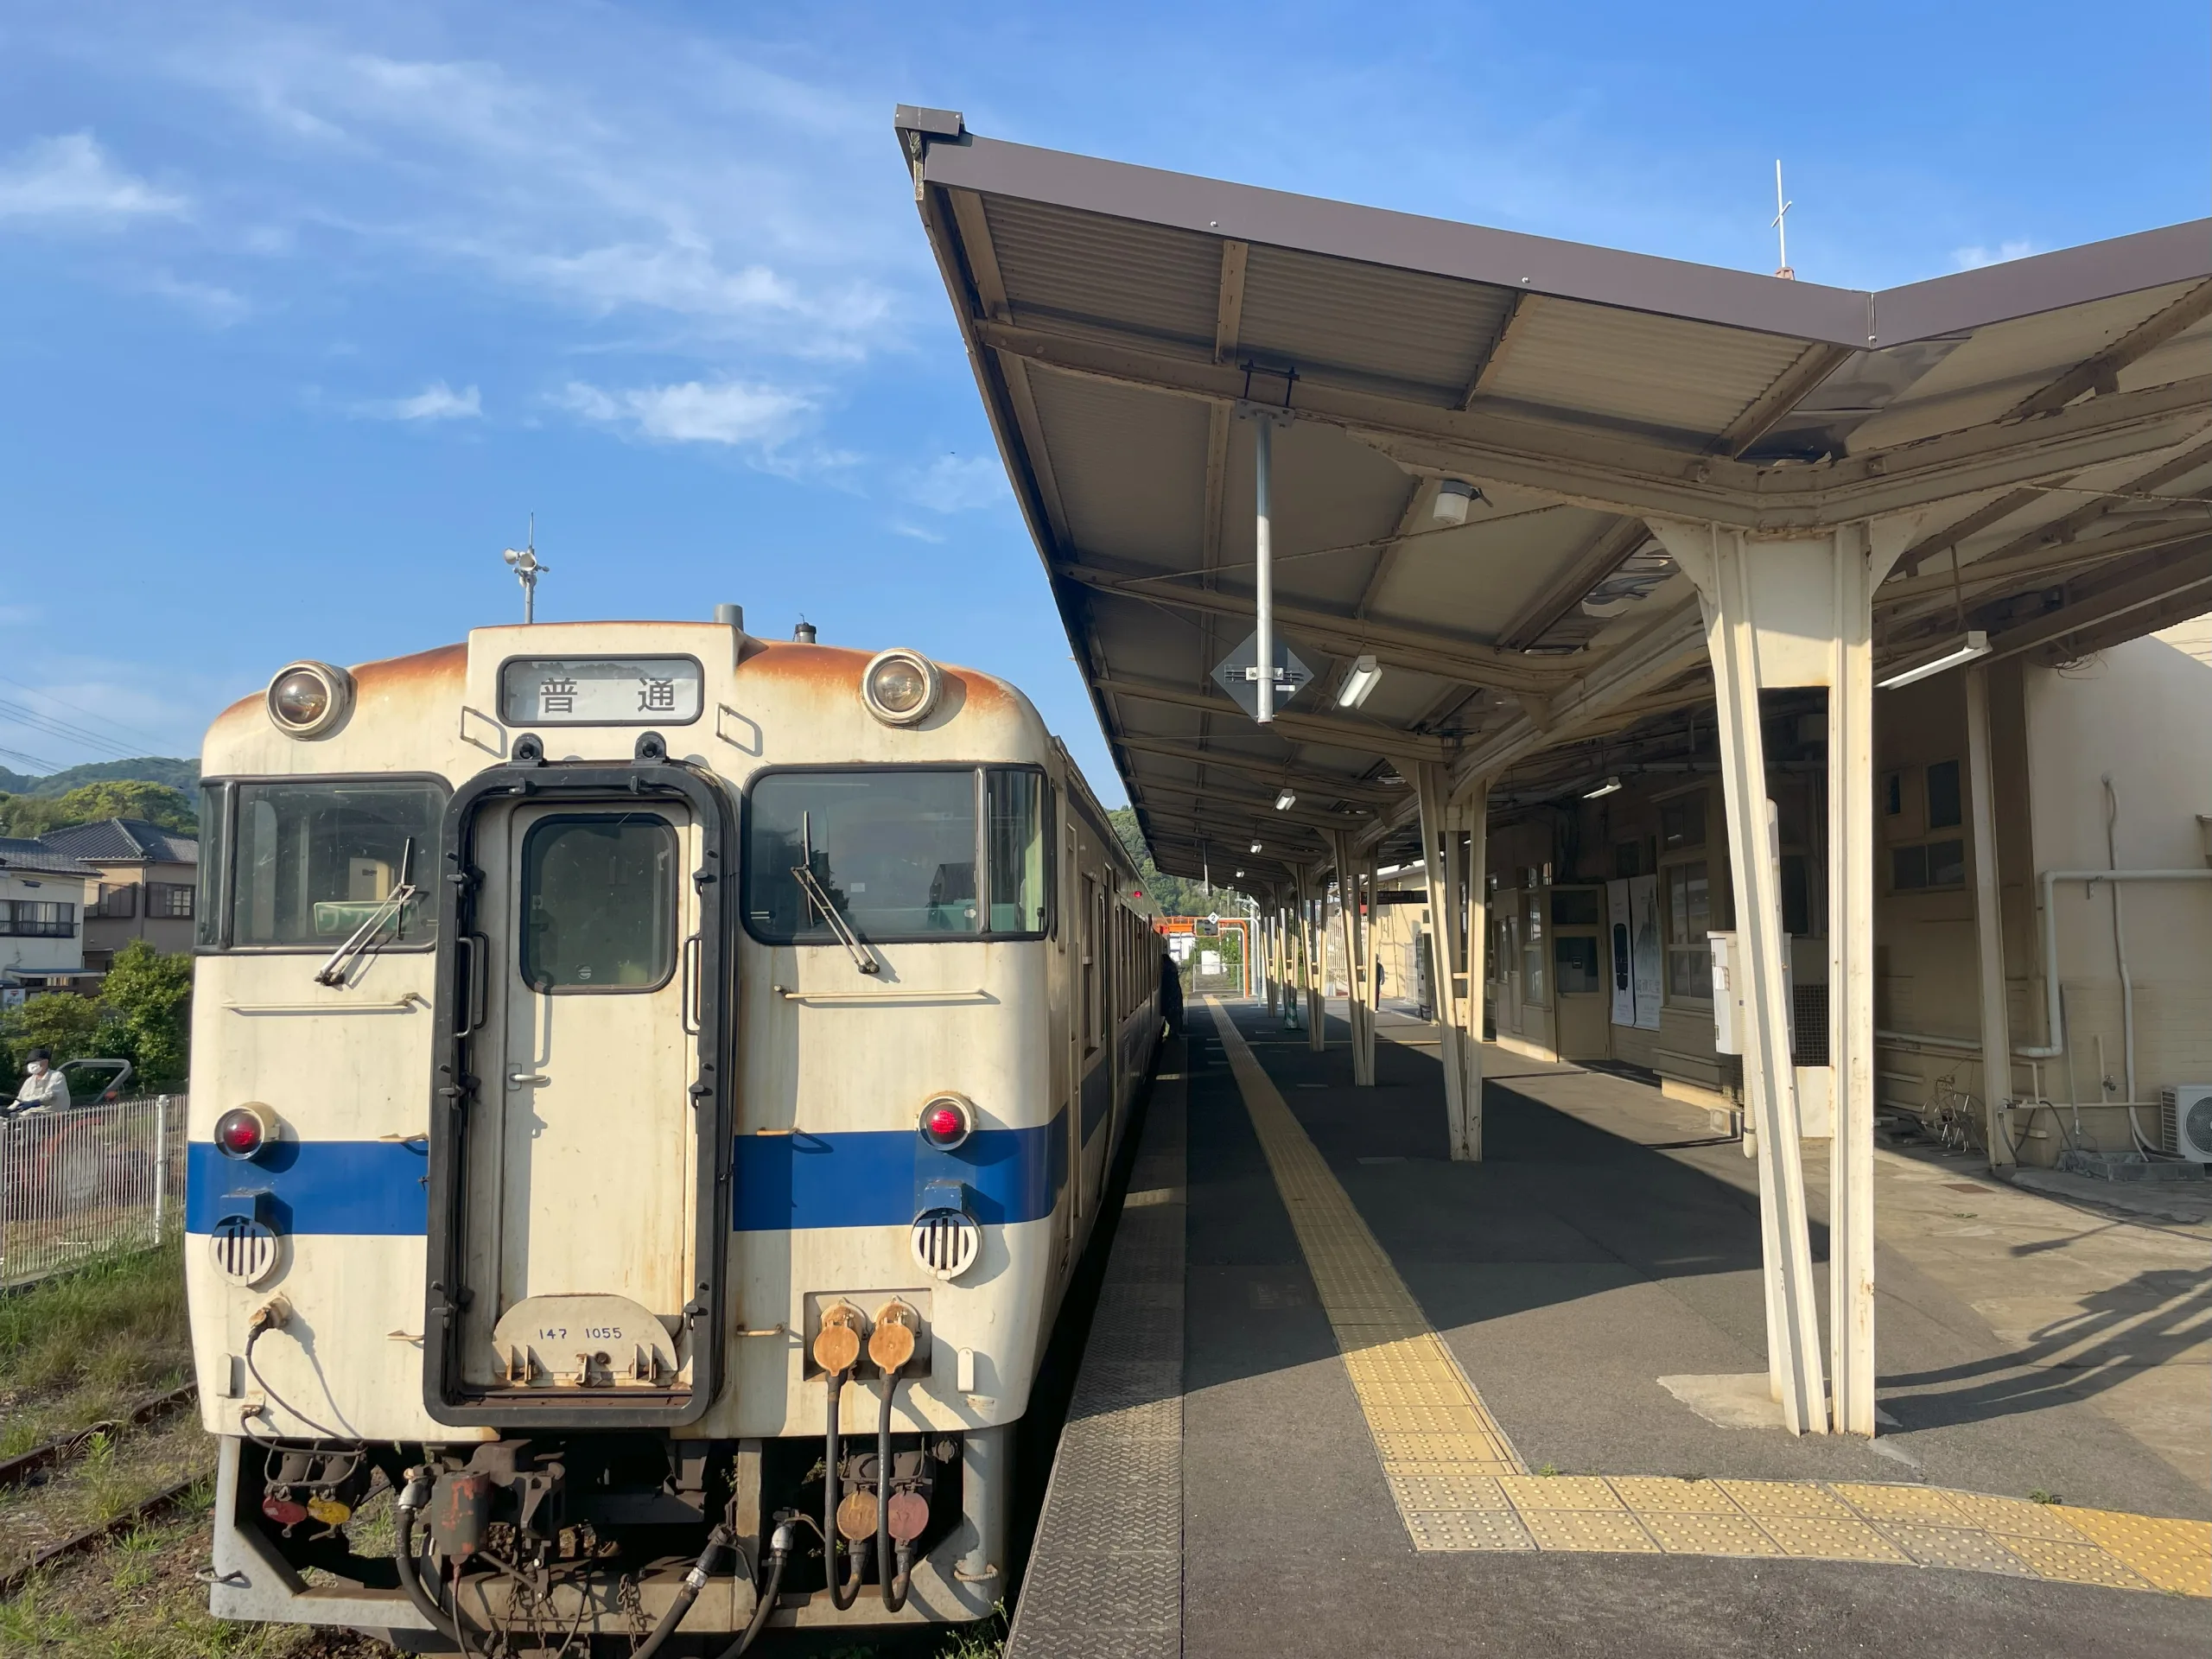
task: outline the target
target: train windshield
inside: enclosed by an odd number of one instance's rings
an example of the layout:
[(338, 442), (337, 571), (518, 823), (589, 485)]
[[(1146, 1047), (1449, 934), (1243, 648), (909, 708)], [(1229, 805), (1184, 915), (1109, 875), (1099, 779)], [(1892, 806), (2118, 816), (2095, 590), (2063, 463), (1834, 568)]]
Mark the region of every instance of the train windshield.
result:
[(235, 790), (235, 867), (229, 881), (226, 945), (332, 949), (379, 912), (404, 880), (424, 891), (394, 911), (381, 931), (386, 943), (415, 945), (433, 940), (435, 911), (429, 893), (445, 791), (429, 783), (321, 781), (237, 784)]
[(751, 789), (744, 911), (751, 931), (769, 943), (836, 943), (836, 935), (821, 908), (825, 901), (862, 938), (878, 941), (939, 939), (959, 936), (1037, 937), (1049, 925), (1048, 792), (1041, 772), (1026, 768), (875, 768), (770, 773)]

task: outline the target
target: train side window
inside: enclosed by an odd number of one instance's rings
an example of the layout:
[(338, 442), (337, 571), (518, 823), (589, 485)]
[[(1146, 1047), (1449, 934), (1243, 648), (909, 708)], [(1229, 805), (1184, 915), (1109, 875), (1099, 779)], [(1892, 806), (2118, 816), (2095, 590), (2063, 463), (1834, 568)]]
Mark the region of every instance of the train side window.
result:
[(988, 926), (994, 933), (1042, 933), (1047, 923), (1047, 791), (1043, 774), (1027, 769), (994, 769), (986, 772), (987, 819), (986, 861), (989, 886)]
[(241, 783), (232, 785), (236, 815), (230, 820), (236, 858), (228, 879), (229, 945), (331, 950), (380, 910), (403, 880), (419, 890), (389, 921), (389, 944), (416, 946), (433, 941), (436, 919), (431, 890), (445, 791), (435, 784), (323, 780), (312, 782)]
[(674, 967), (679, 849), (674, 829), (660, 817), (638, 814), (590, 814), (546, 817), (530, 828), (523, 849), (521, 972), (524, 982), (543, 992), (631, 992), (653, 989), (666, 982)]

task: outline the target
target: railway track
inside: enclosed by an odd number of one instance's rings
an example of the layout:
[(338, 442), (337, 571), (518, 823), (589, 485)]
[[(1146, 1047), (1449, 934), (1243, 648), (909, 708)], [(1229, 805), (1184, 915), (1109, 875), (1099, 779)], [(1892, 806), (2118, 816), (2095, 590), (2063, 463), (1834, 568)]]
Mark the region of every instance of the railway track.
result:
[(0, 1462), (0, 1489), (22, 1484), (39, 1472), (59, 1465), (85, 1450), (96, 1436), (146, 1424), (191, 1403), (196, 1396), (196, 1386), (190, 1384), (138, 1402), (123, 1417), (101, 1421)]
[[(26, 1484), (45, 1471), (60, 1466), (87, 1449), (96, 1436), (150, 1422), (191, 1404), (196, 1396), (195, 1387), (187, 1386), (140, 1401), (121, 1417), (94, 1424), (0, 1463), (0, 1489)], [(118, 1516), (44, 1548), (18, 1567), (0, 1573), (0, 1600), (14, 1595), (32, 1577), (54, 1563), (92, 1548), (163, 1513), (189, 1493), (199, 1479), (194, 1476), (155, 1491)]]

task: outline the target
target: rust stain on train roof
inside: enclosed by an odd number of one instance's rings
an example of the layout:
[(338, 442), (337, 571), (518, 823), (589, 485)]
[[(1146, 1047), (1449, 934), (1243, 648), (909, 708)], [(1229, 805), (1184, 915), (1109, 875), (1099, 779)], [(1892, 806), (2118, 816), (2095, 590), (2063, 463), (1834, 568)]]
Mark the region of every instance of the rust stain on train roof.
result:
[[(862, 671), (877, 653), (861, 649), (786, 642), (754, 640), (757, 650), (748, 652), (738, 671), (741, 677), (760, 676), (810, 689), (857, 692)], [(992, 712), (1014, 706), (1014, 698), (1001, 681), (979, 671), (939, 664), (940, 673), (960, 687), (967, 708)]]

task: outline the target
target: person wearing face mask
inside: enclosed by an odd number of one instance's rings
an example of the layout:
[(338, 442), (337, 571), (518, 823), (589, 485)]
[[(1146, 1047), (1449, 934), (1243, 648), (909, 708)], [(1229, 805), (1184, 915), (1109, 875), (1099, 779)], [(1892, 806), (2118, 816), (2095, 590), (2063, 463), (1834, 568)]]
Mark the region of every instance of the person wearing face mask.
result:
[(13, 1110), (17, 1113), (66, 1109), (72, 1104), (67, 1083), (52, 1065), (50, 1051), (44, 1047), (34, 1047), (26, 1057), (26, 1075), (14, 1103)]

